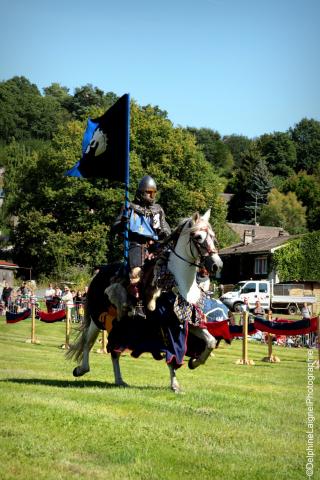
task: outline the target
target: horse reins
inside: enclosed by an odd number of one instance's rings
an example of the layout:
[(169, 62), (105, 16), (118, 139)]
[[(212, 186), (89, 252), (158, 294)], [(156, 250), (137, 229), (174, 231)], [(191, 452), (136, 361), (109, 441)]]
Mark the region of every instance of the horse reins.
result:
[(175, 254), (178, 258), (189, 264), (191, 266), (195, 266), (199, 268), (203, 265), (201, 264), (197, 264), (193, 262), (191, 262), (178, 254), (174, 249), (171, 249), (171, 252)]

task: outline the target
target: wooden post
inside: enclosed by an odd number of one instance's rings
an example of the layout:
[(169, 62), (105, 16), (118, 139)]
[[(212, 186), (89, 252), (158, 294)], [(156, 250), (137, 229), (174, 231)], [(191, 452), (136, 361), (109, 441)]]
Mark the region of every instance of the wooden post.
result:
[(35, 343), (36, 339), (35, 338), (35, 306), (33, 303), (31, 307), (32, 311), (32, 315), (31, 330), (31, 343)]
[(26, 340), (27, 343), (35, 344), (39, 344), (40, 342), (36, 339), (35, 330), (36, 329), (35, 324), (35, 307), (36, 299), (33, 295), (31, 298), (31, 338)]
[(107, 351), (106, 345), (107, 347), (107, 332), (106, 330), (102, 330), (101, 335), (101, 348), (99, 349), (97, 349), (97, 353), (105, 354), (109, 353)]
[(244, 365), (254, 365), (253, 361), (248, 359), (248, 319), (249, 315), (247, 310), (243, 315), (243, 329), (242, 350), (242, 359), (237, 360), (235, 364)]
[[(280, 359), (272, 353), (273, 345), (273, 341), (274, 335), (270, 333), (268, 333), (268, 356), (263, 358), (262, 361), (271, 363), (275, 363), (280, 362)], [(270, 311), (268, 314), (268, 321), (271, 321), (272, 317), (272, 313)]]
[(65, 344), (64, 344), (60, 347), (63, 349), (69, 349), (70, 347), (70, 332), (71, 314), (71, 308), (73, 307), (69, 307), (67, 304), (66, 309), (66, 320), (65, 339)]

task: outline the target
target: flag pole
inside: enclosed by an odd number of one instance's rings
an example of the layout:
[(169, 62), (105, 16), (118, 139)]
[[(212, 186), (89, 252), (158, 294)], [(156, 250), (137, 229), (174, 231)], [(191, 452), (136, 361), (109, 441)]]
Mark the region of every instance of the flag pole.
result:
[(124, 215), (127, 220), (125, 225), (124, 244), (124, 263), (126, 270), (128, 267), (128, 263), (129, 243), (128, 239), (129, 233), (129, 220), (128, 216), (129, 204), (129, 187), (130, 165), (130, 96), (128, 93), (126, 96), (126, 115), (127, 121), (126, 136), (125, 140), (126, 144), (125, 173), (125, 196), (124, 211)]

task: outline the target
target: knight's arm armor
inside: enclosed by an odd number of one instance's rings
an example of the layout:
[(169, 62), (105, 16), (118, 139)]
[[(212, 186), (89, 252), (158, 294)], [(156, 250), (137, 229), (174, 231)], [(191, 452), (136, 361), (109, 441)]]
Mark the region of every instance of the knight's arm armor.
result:
[(165, 239), (167, 237), (171, 234), (171, 230), (169, 225), (166, 220), (164, 211), (160, 205), (156, 204), (155, 206), (157, 210), (156, 213), (158, 213), (160, 218), (160, 225), (158, 229), (157, 228), (157, 233), (159, 237), (159, 240)]

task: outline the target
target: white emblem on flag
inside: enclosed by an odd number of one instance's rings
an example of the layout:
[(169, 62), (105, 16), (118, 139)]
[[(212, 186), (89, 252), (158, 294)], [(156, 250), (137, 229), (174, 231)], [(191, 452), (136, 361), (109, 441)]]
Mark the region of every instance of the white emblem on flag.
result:
[(98, 156), (105, 152), (107, 147), (107, 135), (99, 128), (97, 128), (94, 133), (90, 142), (85, 152), (85, 154), (89, 154), (90, 150), (94, 150), (94, 156)]

